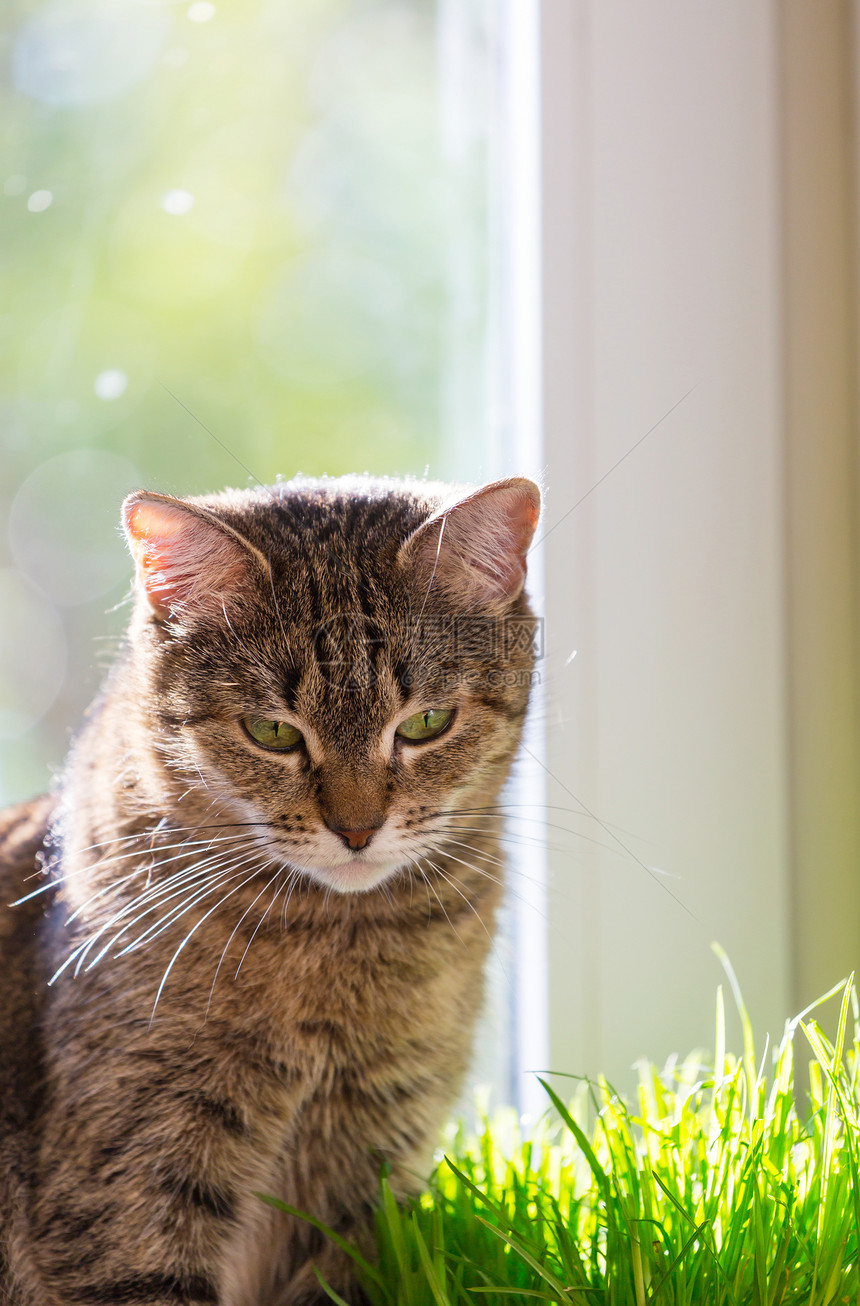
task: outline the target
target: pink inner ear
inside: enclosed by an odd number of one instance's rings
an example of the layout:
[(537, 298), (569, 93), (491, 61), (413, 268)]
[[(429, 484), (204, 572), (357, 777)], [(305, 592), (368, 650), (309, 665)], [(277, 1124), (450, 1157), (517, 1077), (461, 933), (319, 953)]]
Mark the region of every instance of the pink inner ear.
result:
[(500, 489), (453, 510), (447, 527), (455, 526), (452, 534), (461, 538), (451, 542), (463, 560), (483, 575), (486, 584), (494, 597), (513, 597), (525, 581), (526, 569), (526, 553), (539, 517), (539, 505), (531, 496), (518, 489)]
[(248, 557), (240, 542), (216, 525), (184, 505), (153, 498), (128, 499), (124, 507), (124, 523), (130, 547), (136, 563), (138, 579), (154, 611), (162, 618), (183, 608), (220, 613), (224, 597), (241, 589), (246, 578)]
[(433, 569), (433, 582), (461, 599), (480, 602), (510, 602), (520, 592), (526, 576), (526, 554), (539, 517), (540, 497), (536, 485), (522, 477), (486, 487), (458, 503), (445, 513), (425, 524), (417, 533), (414, 556), (421, 570)]

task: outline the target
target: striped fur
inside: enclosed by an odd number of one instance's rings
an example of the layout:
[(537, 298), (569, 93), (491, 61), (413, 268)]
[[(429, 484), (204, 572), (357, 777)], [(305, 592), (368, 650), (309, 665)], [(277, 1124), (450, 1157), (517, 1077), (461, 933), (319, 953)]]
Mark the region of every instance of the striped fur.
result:
[[(299, 483), (168, 504), (170, 531), (158, 496), (133, 496), (126, 518), (141, 577), (125, 650), (77, 739), (59, 793), (0, 815), (0, 1299), (16, 1306), (143, 1305), (297, 1306), (323, 1300), (317, 1269), (350, 1301), (357, 1297), (345, 1259), (312, 1228), (264, 1206), (255, 1193), (276, 1195), (363, 1242), (383, 1162), (401, 1195), (426, 1171), (438, 1132), (461, 1084), (482, 999), (483, 970), (502, 886), (497, 803), (517, 747), (532, 671), (531, 614), (520, 584), (539, 499), (531, 483), (514, 480), (467, 498), (448, 486), (353, 480)], [(293, 722), (306, 744), (289, 755), (264, 751), (241, 728), (248, 713)], [(455, 710), (449, 730), (428, 744), (406, 745), (393, 730), (406, 716), (433, 706)], [(373, 817), (378, 827), (365, 850), (346, 848), (337, 823), (359, 829)]]

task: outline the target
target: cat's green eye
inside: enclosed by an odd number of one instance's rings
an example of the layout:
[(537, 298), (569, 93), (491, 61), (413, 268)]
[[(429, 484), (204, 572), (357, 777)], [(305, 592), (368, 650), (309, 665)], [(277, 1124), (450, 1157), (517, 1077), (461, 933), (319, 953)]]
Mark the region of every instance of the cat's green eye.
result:
[(287, 751), (295, 748), (303, 739), (301, 732), (291, 725), (285, 722), (252, 716), (242, 717), (242, 723), (249, 737), (264, 748), (280, 751)]
[(453, 716), (453, 710), (433, 709), (428, 710), (414, 714), (399, 724), (396, 730), (397, 735), (410, 742), (423, 742), (436, 737), (447, 727)]

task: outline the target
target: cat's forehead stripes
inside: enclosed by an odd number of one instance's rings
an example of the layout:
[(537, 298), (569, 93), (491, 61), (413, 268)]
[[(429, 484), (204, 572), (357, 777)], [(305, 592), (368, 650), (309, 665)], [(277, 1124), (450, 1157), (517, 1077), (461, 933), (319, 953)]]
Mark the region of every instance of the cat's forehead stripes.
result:
[(450, 486), (418, 483), (395, 485), (366, 478), (342, 478), (337, 481), (317, 483), (296, 482), (276, 487), (276, 495), (266, 491), (235, 492), (199, 501), (216, 509), (224, 519), (243, 531), (261, 551), (274, 559), (281, 553), (323, 561), (335, 572), (351, 565), (359, 554), (364, 568), (379, 561), (388, 566), (393, 557), (392, 550), (433, 513), (450, 494)]

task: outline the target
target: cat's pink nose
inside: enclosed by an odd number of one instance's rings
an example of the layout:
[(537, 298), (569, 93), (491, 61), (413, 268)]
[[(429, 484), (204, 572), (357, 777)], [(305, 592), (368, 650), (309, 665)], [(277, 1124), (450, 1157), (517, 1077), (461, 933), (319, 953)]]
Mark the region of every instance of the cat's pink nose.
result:
[(330, 829), (341, 838), (348, 847), (353, 850), (360, 850), (367, 846), (376, 830), (382, 826), (382, 821), (364, 829), (351, 829), (326, 821)]
[(366, 847), (374, 832), (373, 828), (364, 830), (340, 830), (338, 832), (351, 849), (356, 850)]

